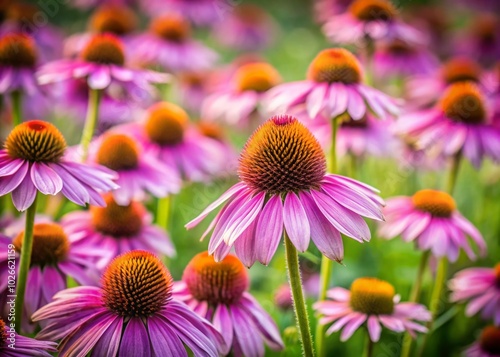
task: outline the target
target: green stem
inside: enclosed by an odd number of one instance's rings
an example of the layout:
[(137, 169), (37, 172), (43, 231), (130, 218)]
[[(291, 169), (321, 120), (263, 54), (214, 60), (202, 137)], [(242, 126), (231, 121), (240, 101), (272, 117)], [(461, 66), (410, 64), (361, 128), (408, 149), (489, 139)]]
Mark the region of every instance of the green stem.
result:
[(12, 109), (12, 117), (13, 125), (14, 127), (22, 123), (22, 93), (19, 91), (14, 91), (11, 93)]
[(101, 90), (89, 89), (89, 99), (87, 111), (87, 115), (81, 139), (80, 144), (82, 151), (82, 161), (86, 160), (88, 153), (88, 147), (91, 140), (94, 134), (98, 119), (99, 106), (101, 97)]
[[(417, 276), (410, 295), (410, 302), (417, 302), (419, 301), (422, 284), (425, 271), (427, 267), (430, 254), (430, 249), (422, 253), (419, 265)], [(411, 352), (412, 342), (412, 338), (407, 332), (404, 336), (401, 354), (401, 357), (409, 357)]]
[[(320, 287), (318, 301), (325, 300), (331, 277), (333, 268), (333, 261), (322, 255), (320, 275)], [(328, 168), (329, 166), (329, 172), (335, 173), (337, 170), (337, 160), (336, 145), (338, 128), (340, 124), (338, 118), (338, 117), (332, 119), (332, 142), (330, 150)], [(316, 347), (318, 352), (318, 356), (321, 357), (325, 356), (325, 350), (324, 341), (325, 337), (324, 326), (318, 323), (316, 326), (316, 333), (315, 337), (316, 341)]]
[(19, 334), (21, 328), (21, 324), (23, 313), (24, 295), (25, 295), (27, 279), (31, 258), (33, 242), (33, 234), (34, 224), (37, 206), (37, 196), (34, 201), (27, 211), (26, 215), (24, 235), (21, 248), (18, 277), (16, 293), (15, 310), (15, 320), (16, 330)]
[(366, 331), (366, 343), (364, 356), (367, 357), (373, 357), (374, 343), (371, 339), (368, 331)]
[(171, 206), (171, 196), (165, 196), (167, 197), (159, 198), (158, 200), (156, 216), (156, 224), (157, 224), (161, 227), (167, 230), (169, 226)]
[(423, 336), (423, 341), (421, 346), (417, 355), (422, 357), (425, 350), (429, 336), (432, 332), (433, 324), (436, 318), (439, 311), (441, 298), (446, 279), (448, 263), (447, 258), (443, 256), (439, 261), (436, 274), (435, 281), (431, 297), (430, 305), (431, 319), (427, 325), (428, 329), (428, 333)]
[(446, 186), (447, 192), (451, 195), (452, 195), (455, 188), (459, 171), (462, 157), (462, 152), (460, 151), (453, 157), (452, 162), (452, 166), (448, 177), (447, 188)]
[(311, 333), (309, 325), (309, 320), (303, 290), (300, 272), (299, 263), (298, 252), (286, 233), (284, 231), (284, 236), (287, 266), (289, 281), (292, 294), (294, 310), (296, 318), (297, 326), (300, 332), (300, 337), (302, 344), (303, 356), (308, 357), (313, 357), (314, 355)]

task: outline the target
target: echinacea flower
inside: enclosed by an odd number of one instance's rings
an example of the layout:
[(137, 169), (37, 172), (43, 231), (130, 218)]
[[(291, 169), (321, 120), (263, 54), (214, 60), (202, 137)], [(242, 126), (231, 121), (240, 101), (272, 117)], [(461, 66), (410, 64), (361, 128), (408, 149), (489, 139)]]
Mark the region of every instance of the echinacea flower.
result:
[(457, 260), (460, 249), (463, 249), (470, 259), (475, 259), (475, 254), (468, 243), (467, 236), (478, 246), (480, 254), (484, 255), (486, 251), (486, 245), (479, 231), (457, 210), (455, 200), (448, 194), (441, 191), (427, 189), (416, 192), (412, 197), (396, 197), (387, 201), (387, 205), (383, 211), (386, 219), (379, 229), (379, 236), (390, 239), (400, 235), (405, 242), (415, 241), (417, 248), (424, 251), (430, 250), (435, 257), (446, 257), (452, 262)]
[(335, 15), (330, 17), (324, 26), (323, 30), (328, 38), (334, 43), (341, 44), (359, 44), (367, 39), (371, 41), (399, 39), (406, 42), (419, 43), (426, 43), (425, 35), (409, 25), (405, 24), (400, 18), (397, 10), (389, 0), (354, 0), (345, 13)]
[(418, 111), (404, 115), (399, 119), (396, 125), (396, 130), (401, 134), (415, 139), (420, 147), (433, 151), (448, 157), (463, 153), (464, 157), (470, 160), (475, 167), (479, 167), (484, 157), (488, 157), (496, 162), (500, 161), (500, 129), (491, 124), (491, 110), (485, 96), (478, 86), (472, 82), (459, 82), (449, 86), (442, 96), (439, 103), (434, 107), (430, 109)]
[(325, 257), (341, 262), (343, 258), (343, 245), (340, 233), (361, 242), (370, 240), (370, 231), (362, 216), (378, 220), (383, 219), (381, 212), (382, 200), (378, 197), (374, 188), (357, 181), (341, 176), (326, 173), (326, 161), (322, 148), (309, 130), (294, 117), (284, 115), (273, 117), (260, 126), (248, 140), (241, 155), (238, 171), (240, 182), (233, 186), (218, 199), (206, 208), (199, 216), (186, 225), (188, 229), (197, 225), (211, 212), (224, 202), (230, 200), (216, 216), (203, 236), (213, 230), (209, 245), (209, 254), (214, 254), (217, 261), (222, 260), (234, 245), (236, 254), (246, 266), (252, 266), (256, 260), (267, 266), (276, 251), (284, 229), (295, 247), (302, 252), (306, 251), (311, 238)]
[(232, 175), (236, 172), (238, 162), (238, 156), (235, 150), (228, 137), (221, 126), (213, 122), (209, 122), (205, 120), (202, 120), (197, 123), (197, 127), (200, 133), (204, 136), (214, 140), (215, 144), (219, 146), (221, 155), (225, 158), (226, 164), (226, 172), (221, 172), (219, 176)]
[[(103, 254), (102, 250), (88, 246), (85, 241), (78, 241), (70, 236), (66, 230), (60, 225), (52, 222), (43, 221), (34, 225), (33, 242), (24, 303), (24, 314), (22, 322), (22, 330), (26, 332), (33, 332), (37, 324), (32, 324), (30, 317), (35, 311), (51, 301), (52, 296), (67, 287), (68, 276), (72, 278), (79, 284), (94, 285), (99, 282), (99, 274), (93, 265), (96, 261), (102, 258)], [(0, 262), (2, 283), (0, 283), (0, 300), (5, 302), (11, 293), (8, 284), (8, 257), (7, 253), (9, 249), (14, 250), (11, 258), (16, 258), (16, 269), (19, 265), (19, 257), (23, 248), (24, 238), (24, 229), (11, 239), (6, 237), (0, 240), (0, 247), (6, 254), (2, 255)]]
[(161, 161), (157, 159), (151, 151), (145, 151), (140, 144), (135, 141), (132, 136), (120, 133), (115, 133), (111, 131), (104, 134), (91, 143), (88, 161), (101, 165), (110, 169), (117, 173), (118, 176), (115, 182), (120, 187), (112, 192), (115, 201), (120, 205), (127, 205), (133, 200), (143, 201), (148, 193), (158, 198), (163, 198), (170, 194), (175, 194), (180, 190), (181, 184), (181, 180), (176, 170), (171, 168)]
[(184, 18), (176, 14), (168, 14), (153, 19), (147, 32), (138, 36), (132, 41), (130, 45), (133, 50), (131, 53), (134, 62), (143, 65), (158, 65), (170, 72), (176, 72), (208, 69), (214, 64), (218, 56), (215, 52), (201, 43), (196, 41), (191, 38), (191, 28), (189, 22)]
[(493, 268), (471, 268), (463, 270), (457, 273), (449, 283), (449, 287), (452, 292), (450, 299), (453, 302), (460, 302), (469, 301), (465, 312), (467, 316), (472, 316), (480, 312), (483, 319), (493, 319), (496, 325), (500, 325), (500, 263)]
[(44, 4), (43, 9), (32, 3), (20, 1), (2, 1), (6, 3), (6, 7), (0, 28), (0, 37), (8, 34), (17, 33), (23, 33), (31, 37), (36, 44), (41, 63), (61, 57), (62, 50), (63, 36), (60, 31), (56, 27), (49, 23), (46, 11), (52, 14), (54, 4), (59, 9), (59, 5), (55, 4), (38, 3), (39, 5)]
[(467, 348), (463, 354), (467, 357), (500, 357), (500, 327), (491, 325), (484, 328), (481, 333), (479, 340)]
[(469, 27), (464, 32), (458, 32), (454, 42), (455, 43), (454, 50), (460, 55), (465, 56), (469, 56), (486, 66), (494, 64), (500, 56), (500, 21), (498, 13), (481, 13), (474, 16), (473, 20)]
[(330, 118), (334, 118), (346, 112), (355, 120), (360, 120), (370, 109), (379, 118), (384, 119), (389, 116), (399, 114), (398, 101), (362, 83), (363, 76), (361, 64), (351, 52), (340, 48), (332, 48), (320, 52), (310, 64), (307, 75), (307, 80), (282, 84), (275, 87), (268, 92), (265, 106), (270, 113), (278, 111), (285, 112), (297, 105), (305, 104), (309, 116), (313, 119), (321, 113)]
[(152, 16), (156, 16), (166, 14), (178, 13), (186, 18), (196, 26), (206, 26), (214, 24), (221, 19), (221, 16), (226, 16), (225, 11), (233, 11), (233, 6), (226, 7), (224, 4), (217, 4), (212, 0), (198, 0), (194, 1), (190, 0), (142, 0), (141, 4), (146, 12)]
[(340, 14), (346, 11), (351, 4), (352, 0), (314, 0), (313, 3), (314, 17), (317, 23), (322, 24), (329, 20), (332, 16)]
[(38, 57), (36, 46), (31, 37), (23, 33), (13, 33), (7, 34), (0, 38), (0, 94), (5, 94), (15, 92), (15, 91), (32, 95), (38, 91), (38, 86), (35, 75)]
[(7, 324), (4, 320), (0, 318), (0, 354), (5, 357), (51, 357), (53, 352), (56, 352), (56, 344), (52, 342), (42, 341), (21, 335), (17, 334), (12, 325)]
[(148, 109), (145, 120), (138, 123), (127, 124), (116, 128), (116, 132), (122, 132), (131, 135), (141, 143), (145, 151), (150, 151), (169, 167), (176, 171), (176, 176), (191, 181), (205, 181), (210, 179), (219, 172), (225, 170), (226, 159), (219, 143), (213, 139), (203, 135), (190, 123), (190, 118), (184, 110), (175, 104), (164, 102), (159, 102)]
[(434, 104), (439, 98), (449, 85), (465, 81), (469, 81), (479, 83), (482, 70), (480, 65), (475, 61), (468, 57), (453, 57), (444, 63), (436, 72), (424, 74), (418, 74), (409, 78), (406, 84), (406, 89), (408, 100), (408, 105), (412, 108), (419, 109)]
[(96, 35), (90, 39), (81, 52), (79, 58), (73, 59), (64, 59), (51, 62), (44, 65), (40, 68), (38, 75), (39, 83), (44, 84), (53, 83), (76, 78), (85, 78), (90, 89), (97, 90), (103, 90), (109, 87), (113, 83), (124, 88), (131, 96), (140, 97), (145, 93), (151, 94), (155, 91), (151, 83), (163, 83), (168, 81), (169, 77), (167, 74), (146, 70), (129, 68), (125, 65), (126, 61), (125, 51), (122, 42), (116, 37), (110, 34), (106, 33)]
[(222, 18), (222, 20), (214, 25), (214, 36), (221, 44), (230, 48), (242, 51), (256, 51), (264, 49), (270, 46), (274, 40), (276, 30), (276, 25), (273, 18), (265, 11), (261, 8), (253, 4), (240, 4)]
[(237, 69), (230, 81), (220, 89), (205, 99), (202, 108), (202, 117), (207, 120), (219, 120), (231, 125), (237, 125), (244, 128), (250, 128), (252, 120), (260, 124), (262, 115), (259, 115), (259, 105), (269, 90), (281, 82), (281, 77), (275, 68), (268, 63), (260, 62), (252, 62), (241, 66)]
[(34, 321), (47, 320), (51, 321), (36, 337), (54, 341), (62, 340), (59, 346), (60, 356), (85, 357), (89, 352), (93, 356), (186, 356), (189, 349), (195, 357), (209, 356), (217, 357), (226, 350), (221, 336), (208, 322), (194, 313), (184, 303), (172, 298), (172, 278), (169, 271), (158, 258), (149, 252), (137, 250), (121, 255), (111, 262), (103, 275), (100, 288), (85, 286), (65, 290), (57, 294), (52, 302), (36, 312), (33, 316)]
[(211, 84), (212, 72), (208, 70), (201, 70), (199, 71), (194, 71), (182, 72), (177, 75), (177, 81), (180, 105), (188, 111), (196, 113), (200, 113), (203, 102), (207, 96), (211, 93)]
[(388, 329), (400, 333), (406, 331), (415, 338), (415, 332), (427, 333), (427, 328), (414, 321), (427, 321), (431, 320), (431, 314), (423, 305), (409, 302), (403, 303), (399, 302), (399, 296), (395, 294), (395, 289), (390, 283), (374, 278), (357, 278), (352, 284), (349, 290), (339, 287), (330, 289), (327, 293), (327, 297), (332, 300), (321, 301), (314, 304), (314, 309), (322, 315), (319, 323), (325, 325), (333, 323), (326, 332), (327, 335), (342, 329), (340, 340), (347, 341), (360, 326), (366, 324), (369, 336), (374, 343), (380, 339), (382, 325)]
[(60, 192), (70, 200), (75, 203), (82, 206), (88, 203), (95, 205), (105, 205), (99, 192), (107, 192), (118, 187), (113, 181), (116, 177), (115, 173), (101, 166), (94, 166), (77, 163), (65, 159), (66, 142), (63, 136), (55, 126), (47, 122), (36, 120), (32, 120), (16, 126), (10, 133), (5, 142), (5, 149), (0, 151), (0, 197), (11, 192), (14, 205), (19, 211), (23, 211), (30, 207), (34, 200), (38, 191), (46, 195), (54, 195)]
[(206, 251), (196, 255), (189, 263), (183, 273), (182, 281), (175, 283), (172, 296), (187, 304), (194, 312), (212, 322), (214, 326), (223, 336), (227, 346), (231, 346), (234, 357), (247, 356), (261, 357), (265, 355), (264, 343), (274, 350), (282, 350), (283, 346), (278, 327), (269, 315), (248, 291), (249, 279), (246, 269), (240, 261), (233, 255), (226, 256), (219, 264)]
[(84, 242), (92, 247), (99, 247), (103, 252), (102, 257), (97, 264), (98, 268), (102, 269), (114, 258), (124, 253), (137, 249), (149, 251), (159, 256), (166, 256), (171, 257), (175, 255), (175, 249), (167, 232), (152, 223), (152, 217), (144, 205), (137, 201), (133, 201), (126, 205), (118, 205), (109, 193), (104, 197), (106, 207), (91, 206), (89, 210), (70, 212), (62, 217), (61, 224), (69, 237), (75, 241)]
[(70, 36), (65, 40), (64, 49), (64, 53), (66, 57), (71, 57), (79, 54), (84, 48), (88, 42), (96, 34), (101, 34), (108, 33), (119, 37), (125, 45), (126, 51), (128, 41), (131, 35), (137, 29), (138, 20), (136, 15), (133, 10), (128, 7), (124, 4), (111, 2), (102, 4), (93, 12), (88, 22), (88, 32), (74, 34)]
[(401, 77), (434, 73), (439, 64), (437, 58), (424, 46), (409, 43), (399, 40), (394, 40), (390, 41), (383, 41), (376, 46), (373, 60), (374, 70), (374, 74), (377, 78), (382, 79), (388, 76)]

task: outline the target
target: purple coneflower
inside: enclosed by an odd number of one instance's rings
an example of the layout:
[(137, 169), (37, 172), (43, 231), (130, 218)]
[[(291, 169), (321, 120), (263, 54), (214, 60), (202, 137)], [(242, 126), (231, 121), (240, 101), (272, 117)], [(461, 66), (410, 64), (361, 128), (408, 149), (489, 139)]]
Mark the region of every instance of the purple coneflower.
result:
[[(0, 28), (0, 37), (8, 34), (17, 33), (22, 33), (26, 34), (32, 38), (36, 44), (41, 62), (53, 60), (61, 57), (62, 50), (63, 36), (59, 29), (49, 23), (47, 11), (32, 3), (20, 1), (2, 1), (6, 3), (6, 7)], [(51, 10), (48, 11), (52, 13), (52, 7), (48, 6)]]
[(148, 32), (137, 36), (131, 43), (132, 53), (134, 62), (144, 65), (159, 65), (169, 72), (174, 72), (200, 70), (210, 68), (215, 62), (217, 58), (217, 54), (213, 51), (201, 43), (196, 41), (191, 38), (191, 28), (189, 22), (184, 18), (176, 14), (168, 14), (153, 19)]
[(218, 91), (207, 97), (202, 106), (202, 117), (207, 120), (221, 120), (230, 125), (237, 125), (244, 128), (250, 128), (253, 120), (260, 124), (262, 115), (259, 115), (259, 105), (269, 90), (281, 82), (281, 77), (275, 68), (268, 63), (260, 62), (252, 62), (239, 67), (234, 74), (231, 80)]
[(189, 263), (184, 271), (182, 281), (174, 284), (173, 297), (185, 303), (195, 312), (202, 317), (208, 319), (223, 336), (227, 346), (231, 346), (234, 357), (245, 356), (263, 357), (265, 353), (264, 343), (274, 350), (283, 350), (283, 345), (278, 328), (272, 319), (248, 291), (249, 283), (248, 273), (242, 263), (233, 255), (226, 256), (221, 262), (217, 263), (206, 251), (196, 255)]
[(475, 259), (475, 255), (468, 242), (467, 235), (471, 238), (478, 247), (481, 255), (486, 254), (486, 245), (479, 231), (466, 219), (460, 213), (456, 208), (456, 204), (453, 198), (447, 193), (440, 191), (426, 189), (417, 192), (411, 197), (396, 197), (387, 201), (387, 205), (383, 211), (386, 219), (379, 229), (379, 236), (390, 239), (400, 235), (405, 242), (416, 241), (417, 248), (424, 251), (430, 250), (435, 257), (446, 257), (452, 262), (457, 260), (461, 247), (470, 259)]
[(221, 16), (227, 16), (226, 11), (232, 11), (233, 7), (229, 6), (228, 8), (224, 6), (226, 5), (213, 3), (213, 0), (198, 0), (194, 1), (190, 0), (145, 0), (141, 2), (144, 9), (152, 16), (156, 16), (166, 14), (178, 13), (186, 18), (196, 26), (206, 26), (211, 25), (221, 20)]
[(0, 196), (11, 192), (14, 205), (20, 211), (26, 210), (34, 201), (38, 191), (46, 195), (54, 195), (60, 192), (70, 200), (75, 203), (83, 206), (88, 203), (95, 205), (105, 205), (99, 192), (107, 192), (118, 187), (113, 181), (116, 177), (115, 173), (101, 166), (93, 166), (85, 165), (66, 160), (63, 156), (66, 148), (66, 141), (57, 128), (48, 122), (33, 120), (21, 124), (15, 127), (5, 141), (5, 149), (0, 151)]
[(20, 335), (16, 333), (13, 327), (8, 325), (0, 317), (0, 354), (5, 357), (51, 357), (53, 352), (56, 352), (56, 344), (52, 342), (41, 341)]
[[(273, 117), (259, 127), (248, 141), (240, 157), (239, 172), (240, 182), (232, 187), (185, 227), (192, 228), (202, 221), (208, 214), (224, 202), (230, 200), (216, 217), (205, 234), (214, 229), (209, 245), (209, 253), (214, 254), (217, 261), (223, 259), (234, 244), (237, 255), (246, 266), (252, 266), (256, 260), (267, 266), (279, 245), (284, 228), (297, 249), (302, 252), (307, 250), (310, 238), (314, 241), (319, 250), (329, 258), (340, 262), (343, 258), (343, 247), (340, 232), (361, 242), (370, 240), (370, 231), (361, 216), (382, 220), (381, 207), (383, 202), (377, 195), (375, 189), (357, 181), (337, 175), (326, 174), (326, 160), (320, 145), (308, 129), (295, 118), (286, 115)], [(342, 220), (337, 219), (338, 214), (342, 216)]]
[(464, 355), (467, 357), (500, 357), (500, 328), (496, 326), (491, 325), (486, 327), (482, 331), (479, 340), (466, 349)]
[(457, 34), (454, 47), (457, 53), (474, 58), (484, 65), (492, 65), (497, 61), (500, 56), (500, 20), (497, 13), (483, 13), (475, 16), (470, 26), (465, 31)]
[(467, 57), (454, 57), (446, 61), (435, 73), (419, 74), (408, 79), (406, 86), (406, 90), (408, 99), (408, 107), (415, 109), (419, 109), (423, 107), (428, 107), (436, 102), (449, 85), (465, 81), (469, 81), (479, 83), (482, 70), (478, 63)]
[(143, 201), (148, 193), (158, 198), (163, 198), (170, 194), (175, 194), (180, 190), (181, 184), (180, 176), (178, 176), (176, 170), (169, 167), (155, 157), (151, 151), (145, 151), (132, 137), (125, 134), (111, 132), (107, 132), (90, 144), (89, 161), (101, 165), (110, 169), (117, 173), (118, 177), (115, 182), (120, 187), (112, 192), (115, 201), (120, 205), (127, 205), (133, 200)]
[(22, 33), (9, 33), (0, 38), (0, 95), (11, 95), (11, 101), (13, 121), (14, 125), (21, 123), (23, 116), (21, 112), (22, 104), (22, 95), (32, 96), (38, 94), (38, 86), (35, 74), (38, 58), (37, 50), (34, 42), (31, 37)]
[(374, 112), (377, 117), (384, 119), (389, 116), (398, 114), (399, 110), (396, 100), (362, 83), (362, 69), (360, 63), (352, 53), (344, 49), (338, 48), (334, 48), (321, 51), (312, 62), (309, 67), (307, 75), (307, 80), (282, 84), (275, 87), (268, 92), (266, 100), (266, 107), (270, 112), (281, 111), (285, 112), (295, 106), (302, 104), (306, 105), (307, 112), (311, 119), (321, 113), (330, 118), (334, 118), (346, 112), (355, 120), (360, 120), (369, 109)]
[(450, 299), (453, 302), (461, 302), (469, 300), (466, 310), (466, 315), (471, 316), (476, 314), (481, 310), (481, 316), (485, 319), (493, 319), (496, 325), (500, 325), (500, 263), (493, 268), (471, 268), (459, 271), (449, 283), (449, 287), (452, 292)]
[(165, 255), (171, 257), (175, 255), (175, 249), (166, 231), (152, 224), (152, 217), (141, 202), (133, 201), (126, 205), (118, 205), (109, 193), (104, 198), (107, 207), (91, 206), (88, 211), (79, 211), (71, 212), (62, 217), (61, 223), (67, 234), (73, 240), (86, 243), (94, 247), (100, 247), (104, 253), (97, 265), (100, 270), (117, 256), (135, 249), (149, 251), (159, 256)]
[(339, 287), (330, 289), (327, 293), (328, 301), (315, 302), (314, 309), (323, 315), (319, 322), (325, 325), (333, 323), (325, 333), (330, 334), (342, 330), (340, 340), (346, 342), (361, 325), (366, 324), (369, 337), (373, 343), (380, 339), (381, 331), (381, 324), (390, 330), (400, 333), (406, 331), (415, 339), (417, 332), (427, 333), (427, 328), (414, 321), (428, 321), (432, 318), (430, 312), (422, 305), (408, 302), (404, 303), (399, 303), (399, 296), (395, 294), (394, 286), (385, 281), (374, 278), (358, 278), (352, 284), (350, 290)]
[(277, 32), (275, 21), (268, 13), (258, 6), (251, 4), (241, 4), (223, 16), (222, 20), (214, 25), (214, 35), (221, 44), (230, 48), (243, 51), (255, 51), (262, 50), (268, 47), (273, 43), (276, 30)]
[(179, 98), (180, 103), (182, 107), (191, 112), (200, 113), (203, 102), (207, 96), (211, 93), (212, 89), (211, 81), (213, 73), (207, 70), (183, 72), (178, 74), (177, 78)]
[(437, 58), (424, 46), (409, 43), (399, 40), (393, 40), (391, 41), (384, 41), (377, 45), (374, 55), (374, 75), (378, 78), (382, 79), (388, 76), (405, 77), (414, 75), (418, 75), (434, 73), (439, 63)]
[[(26, 332), (33, 332), (37, 325), (32, 323), (30, 319), (31, 315), (38, 309), (50, 302), (53, 295), (66, 288), (68, 276), (72, 278), (79, 284), (94, 285), (98, 283), (99, 273), (92, 265), (104, 255), (100, 249), (90, 247), (83, 241), (76, 241), (61, 225), (51, 222), (35, 223), (33, 233), (33, 245), (31, 253), (30, 266), (27, 277), (26, 298), (24, 302), (24, 314), (22, 318), (22, 330)], [(8, 257), (7, 252), (11, 249), (16, 260), (16, 267), (19, 266), (19, 257), (23, 249), (25, 235), (23, 230), (12, 239), (5, 237), (0, 239), (0, 248), (5, 252), (0, 259), (2, 283), (0, 285), (0, 301), (6, 302), (10, 293), (8, 283)]]
[(109, 87), (113, 82), (125, 88), (129, 94), (133, 94), (142, 91), (153, 92), (152, 83), (162, 83), (167, 81), (169, 77), (165, 74), (146, 70), (129, 68), (125, 66), (125, 54), (123, 44), (115, 35), (107, 34), (97, 34), (89, 41), (80, 53), (80, 58), (74, 59), (64, 59), (48, 63), (41, 67), (39, 73), (39, 79), (40, 83), (45, 84), (76, 78), (86, 78), (89, 88), (95, 90), (103, 90)]
[(101, 34), (108, 33), (119, 37), (123, 42), (127, 51), (127, 44), (131, 34), (137, 29), (138, 21), (136, 14), (128, 7), (124, 4), (111, 2), (100, 5), (93, 13), (88, 22), (88, 32), (74, 34), (68, 37), (65, 42), (64, 48), (64, 52), (67, 57), (71, 57), (79, 54), (85, 47), (95, 34)]
[(389, 0), (354, 0), (349, 7), (346, 12), (338, 15), (331, 16), (324, 26), (324, 31), (326, 35), (332, 42), (342, 44), (359, 44), (367, 40), (371, 41), (399, 39), (406, 42), (419, 43), (425, 43), (426, 39), (421, 32), (403, 22), (399, 17), (398, 11)]
[(169, 167), (177, 171), (175, 175), (189, 181), (204, 181), (209, 180), (220, 171), (225, 169), (226, 160), (219, 144), (213, 139), (203, 135), (190, 123), (190, 118), (184, 110), (175, 104), (164, 102), (159, 102), (148, 109), (144, 122), (127, 124), (116, 128), (117, 132), (123, 132), (133, 136), (141, 143), (145, 151), (150, 151)]
[(436, 152), (445, 156), (453, 156), (462, 155), (471, 161), (475, 167), (479, 167), (484, 157), (488, 157), (497, 162), (500, 161), (500, 129), (491, 124), (491, 116), (490, 109), (482, 92), (478, 86), (472, 82), (459, 82), (449, 86), (442, 96), (439, 103), (433, 108), (412, 113), (402, 116), (397, 123), (396, 128), (400, 134), (416, 139), (419, 146)]
[(122, 255), (111, 262), (102, 277), (101, 288), (84, 286), (65, 290), (57, 294), (52, 302), (36, 312), (33, 316), (34, 321), (49, 320), (49, 324), (38, 334), (38, 338), (56, 341), (61, 340), (59, 347), (60, 356), (84, 357), (89, 353), (95, 356), (185, 356), (189, 349), (196, 357), (207, 356), (217, 357), (226, 350), (221, 336), (208, 322), (194, 313), (184, 303), (172, 298), (172, 278), (168, 270), (156, 256), (145, 251), (133, 251)]

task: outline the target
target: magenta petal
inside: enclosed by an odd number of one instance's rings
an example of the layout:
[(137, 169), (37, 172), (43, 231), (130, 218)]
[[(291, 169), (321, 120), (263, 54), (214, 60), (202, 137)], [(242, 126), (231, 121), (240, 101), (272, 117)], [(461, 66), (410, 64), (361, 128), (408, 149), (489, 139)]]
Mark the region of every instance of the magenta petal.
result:
[(228, 223), (227, 227), (221, 239), (228, 245), (232, 245), (237, 238), (242, 234), (255, 219), (259, 213), (264, 202), (265, 198), (265, 193), (261, 192), (254, 196), (249, 201), (244, 203), (233, 216)]
[(348, 87), (345, 89), (349, 92), (348, 107), (347, 109), (349, 114), (353, 120), (359, 120), (364, 116), (366, 111), (366, 107), (363, 99), (357, 91), (357, 90), (352, 87)]
[(32, 164), (30, 172), (32, 181), (37, 189), (42, 193), (48, 195), (54, 195), (60, 192), (63, 186), (63, 182), (60, 176), (49, 166), (45, 164), (36, 162)]
[(64, 168), (59, 165), (53, 165), (52, 167), (55, 172), (60, 176), (64, 183), (62, 189), (62, 194), (70, 200), (74, 202), (79, 205), (84, 206), (90, 199), (89, 193), (85, 188), (74, 176), (67, 172)]
[(344, 234), (360, 241), (370, 241), (370, 232), (366, 223), (361, 216), (346, 209), (324, 193), (312, 190), (311, 195), (322, 213), (335, 228)]
[(148, 318), (148, 327), (151, 343), (153, 350), (154, 356), (171, 357), (187, 357), (188, 355), (186, 350), (180, 339), (172, 329), (160, 319), (154, 317)]
[(31, 206), (35, 199), (37, 192), (37, 190), (34, 185), (29, 175), (26, 175), (24, 179), (21, 183), (12, 193), (12, 199), (15, 207), (20, 211), (24, 211)]
[(92, 357), (111, 356), (116, 356), (119, 350), (122, 330), (123, 324), (123, 318), (116, 316), (114, 320), (108, 328), (103, 334), (93, 349), (91, 355)]
[(110, 85), (111, 81), (110, 68), (106, 65), (97, 65), (92, 73), (88, 76), (88, 84), (90, 88), (99, 90), (104, 89)]
[(256, 239), (255, 232), (256, 224), (259, 219), (259, 215), (254, 221), (235, 242), (234, 246), (236, 254), (241, 261), (246, 267), (250, 267), (254, 264), (257, 259), (256, 252)]
[(39, 266), (33, 266), (29, 271), (26, 286), (26, 297), (25, 304), (27, 316), (30, 317), (40, 306), (40, 300), (42, 287), (44, 282), (43, 282), (41, 270)]
[(0, 177), (7, 176), (9, 176), (15, 174), (19, 169), (25, 162), (25, 161), (18, 159), (13, 159), (7, 158), (9, 159), (2, 160), (0, 160), (1, 165), (0, 166)]
[(325, 99), (328, 89), (328, 83), (323, 83), (321, 84), (317, 84), (314, 88), (309, 94), (306, 101), (306, 106), (308, 114), (310, 118), (315, 118), (322, 110), (325, 106), (326, 102)]
[(345, 341), (350, 338), (355, 331), (364, 323), (367, 317), (365, 314), (357, 314), (357, 316), (350, 320), (345, 326), (341, 334), (341, 341)]
[(381, 327), (377, 317), (372, 315), (368, 319), (367, 326), (370, 337), (373, 342), (377, 342), (380, 338), (381, 331)]
[(8, 176), (0, 177), (0, 196), (4, 195), (11, 192), (21, 185), (21, 184), (26, 177), (30, 177), (27, 175), (29, 167), (30, 166), (28, 162), (24, 162), (22, 166), (12, 175)]
[(246, 187), (243, 183), (238, 183), (233, 186), (220, 196), (217, 200), (212, 203), (197, 217), (184, 226), (188, 229), (192, 228), (198, 224), (212, 211), (224, 202), (238, 193)]
[(117, 357), (130, 357), (134, 356), (151, 357), (151, 348), (148, 333), (144, 324), (141, 318), (134, 317), (130, 319), (127, 324), (123, 333), (119, 352)]
[(231, 313), (234, 324), (238, 328), (235, 328), (235, 336), (242, 351), (244, 356), (249, 356), (264, 357), (264, 345), (262, 340), (259, 335), (252, 329), (250, 324), (246, 321), (249, 319), (246, 313), (238, 308), (234, 307), (231, 309)]
[(319, 250), (323, 254), (328, 258), (340, 262), (343, 260), (344, 254), (343, 243), (339, 231), (335, 229), (319, 210), (311, 197), (308, 194), (300, 192), (299, 196), (305, 210), (310, 223), (311, 237)]
[(286, 195), (284, 204), (283, 215), (284, 226), (289, 237), (292, 242), (297, 249), (302, 252), (306, 251), (308, 247), (310, 239), (310, 227), (305, 210), (295, 193), (291, 192)]
[(256, 248), (257, 258), (263, 265), (268, 265), (273, 256), (276, 251), (280, 241), (283, 229), (283, 210), (281, 198), (278, 194), (271, 197), (265, 205), (259, 217), (256, 228), (255, 236), (258, 237), (258, 244)]
[(45, 266), (43, 270), (43, 279), (44, 283), (42, 286), (44, 297), (46, 301), (51, 301), (53, 296), (58, 292), (64, 290), (66, 287), (66, 277), (63, 277), (59, 271), (55, 268), (51, 266)]
[(231, 346), (233, 341), (233, 326), (230, 314), (227, 306), (223, 304), (219, 304), (214, 314), (212, 321), (214, 327), (220, 332), (223, 337), (225, 341), (227, 346)]

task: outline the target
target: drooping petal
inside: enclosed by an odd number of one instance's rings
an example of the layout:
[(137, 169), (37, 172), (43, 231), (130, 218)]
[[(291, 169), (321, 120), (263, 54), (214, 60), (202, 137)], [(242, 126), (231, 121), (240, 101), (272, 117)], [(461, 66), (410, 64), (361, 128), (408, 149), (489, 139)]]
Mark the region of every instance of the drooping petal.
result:
[(119, 350), (118, 357), (128, 357), (139, 356), (148, 357), (152, 356), (151, 349), (151, 344), (149, 338), (148, 333), (144, 324), (140, 318), (134, 317), (129, 320), (124, 330)]
[(259, 221), (257, 223), (255, 234), (258, 239), (256, 249), (257, 258), (263, 265), (268, 265), (275, 252), (280, 242), (283, 229), (283, 208), (281, 198), (279, 195), (271, 197), (264, 207), (259, 217)]
[(286, 195), (283, 210), (283, 220), (286, 231), (291, 241), (298, 250), (302, 252), (306, 251), (308, 247), (311, 235), (309, 222), (305, 210), (296, 194), (291, 192)]

